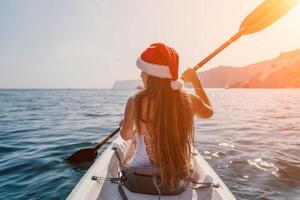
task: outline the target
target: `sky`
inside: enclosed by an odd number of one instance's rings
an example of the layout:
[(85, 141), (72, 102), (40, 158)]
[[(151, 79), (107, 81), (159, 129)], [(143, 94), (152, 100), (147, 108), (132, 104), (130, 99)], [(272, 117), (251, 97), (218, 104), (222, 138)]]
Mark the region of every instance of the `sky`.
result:
[[(187, 67), (192, 67), (237, 32), (241, 21), (263, 0), (191, 0), (187, 1), (177, 0), (84, 0), (28, 0), (24, 1), (12, 0), (0, 0), (0, 88), (110, 88), (115, 80), (138, 79), (140, 73), (135, 64), (137, 58), (144, 49), (153, 42), (163, 42), (176, 49), (180, 56), (180, 73)], [(226, 65), (239, 67), (275, 57), (282, 52), (294, 50), (300, 47), (300, 3), (274, 24), (262, 31), (252, 35), (244, 36), (221, 53), (200, 70), (205, 70), (222, 65)]]

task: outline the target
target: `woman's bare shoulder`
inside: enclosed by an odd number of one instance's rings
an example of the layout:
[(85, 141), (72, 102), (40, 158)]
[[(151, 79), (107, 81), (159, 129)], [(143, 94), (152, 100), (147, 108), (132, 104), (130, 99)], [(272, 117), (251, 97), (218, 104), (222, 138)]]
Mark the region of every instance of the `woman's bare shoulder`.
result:
[(130, 96), (127, 101), (126, 107), (133, 109), (135, 102), (135, 95), (131, 96)]

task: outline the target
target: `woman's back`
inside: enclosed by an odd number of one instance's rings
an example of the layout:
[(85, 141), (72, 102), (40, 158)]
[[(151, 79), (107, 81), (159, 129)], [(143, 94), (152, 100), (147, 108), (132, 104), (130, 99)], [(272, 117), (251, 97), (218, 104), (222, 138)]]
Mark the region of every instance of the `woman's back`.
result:
[[(135, 134), (134, 141), (136, 148), (135, 152), (131, 160), (129, 165), (132, 166), (136, 167), (143, 166), (149, 166), (154, 164), (155, 160), (154, 154), (152, 146), (153, 141), (151, 134), (151, 129), (154, 118), (155, 112), (154, 113), (155, 99), (151, 96), (145, 96), (141, 102), (140, 101), (141, 106), (135, 106), (138, 107), (139, 111), (135, 110), (135, 112), (139, 112), (139, 119), (135, 120)], [(136, 99), (136, 97), (133, 98)]]
[[(177, 179), (189, 176), (190, 168), (191, 146), (193, 142), (193, 118), (194, 114), (201, 116), (211, 116), (211, 108), (207, 97), (203, 90), (199, 81), (195, 72), (189, 71), (190, 76), (185, 76), (186, 80), (193, 82), (197, 96), (188, 94), (182, 87), (182, 83), (178, 80), (178, 56), (174, 49), (168, 47), (160, 43), (152, 45), (144, 52), (138, 60), (137, 64), (139, 68), (143, 70), (141, 76), (144, 83), (145, 89), (141, 91), (129, 99), (126, 106), (124, 121), (121, 130), (122, 137), (126, 140), (134, 138), (134, 129), (138, 136), (138, 142), (136, 150), (136, 159), (146, 154), (152, 164), (158, 169), (162, 181), (173, 187)], [(198, 97), (201, 95), (204, 99)], [(198, 90), (195, 86), (199, 86)]]
[(166, 177), (166, 180), (171, 180), (174, 184), (176, 178), (184, 177), (188, 176), (189, 170), (189, 163), (191, 151), (191, 143), (193, 140), (193, 116), (191, 100), (188, 94), (183, 90), (175, 91), (170, 88), (170, 81), (149, 76), (146, 89), (138, 93), (135, 97), (135, 122), (137, 133), (146, 135), (145, 144), (151, 147), (147, 149), (147, 153), (154, 166), (158, 168), (161, 174)]

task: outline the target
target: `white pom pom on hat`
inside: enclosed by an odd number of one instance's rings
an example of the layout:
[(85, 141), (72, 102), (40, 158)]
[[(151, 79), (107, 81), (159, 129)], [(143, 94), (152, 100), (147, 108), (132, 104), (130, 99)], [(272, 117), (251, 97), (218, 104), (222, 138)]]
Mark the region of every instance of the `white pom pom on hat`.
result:
[(171, 84), (171, 88), (174, 90), (179, 90), (183, 88), (184, 86), (184, 81), (182, 79), (178, 79), (174, 81), (172, 79)]
[(180, 90), (184, 85), (184, 84), (183, 80), (179, 79), (178, 78), (178, 73), (179, 57), (177, 53), (173, 48), (169, 47), (162, 43), (155, 43), (151, 45), (150, 45), (141, 55), (137, 60), (137, 67), (149, 75), (161, 78), (165, 78), (172, 79), (170, 85), (170, 87), (174, 90)]

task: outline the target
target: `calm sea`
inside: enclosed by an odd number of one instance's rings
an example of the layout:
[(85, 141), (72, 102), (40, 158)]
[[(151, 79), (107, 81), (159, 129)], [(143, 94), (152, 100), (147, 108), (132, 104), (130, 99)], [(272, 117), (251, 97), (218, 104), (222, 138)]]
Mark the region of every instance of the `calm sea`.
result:
[[(86, 170), (75, 169), (64, 162), (64, 158), (83, 147), (91, 147), (117, 127), (122, 115), (127, 98), (136, 92), (135, 90), (0, 90), (0, 199), (65, 199), (82, 176)], [(249, 89), (245, 90), (233, 89), (209, 89), (208, 92), (215, 110), (214, 118), (207, 120), (196, 120), (196, 146), (201, 153), (238, 199), (300, 199), (300, 90), (287, 89), (277, 90)]]

